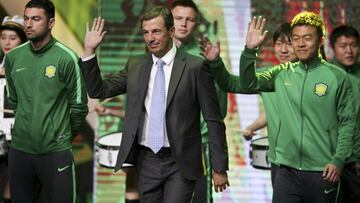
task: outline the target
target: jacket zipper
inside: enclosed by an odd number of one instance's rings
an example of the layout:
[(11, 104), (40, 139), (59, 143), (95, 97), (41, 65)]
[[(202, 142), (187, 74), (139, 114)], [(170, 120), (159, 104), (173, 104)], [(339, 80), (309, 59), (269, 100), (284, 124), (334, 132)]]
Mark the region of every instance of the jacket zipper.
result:
[(301, 121), (301, 132), (300, 149), (300, 165), (299, 170), (303, 169), (302, 168), (303, 158), (303, 147), (302, 149), (303, 141), (303, 134), (304, 122), (303, 107), (303, 103), (304, 89), (307, 77), (308, 72), (308, 68), (306, 63), (305, 65), (305, 70), (306, 70), (301, 91), (301, 100), (300, 105)]

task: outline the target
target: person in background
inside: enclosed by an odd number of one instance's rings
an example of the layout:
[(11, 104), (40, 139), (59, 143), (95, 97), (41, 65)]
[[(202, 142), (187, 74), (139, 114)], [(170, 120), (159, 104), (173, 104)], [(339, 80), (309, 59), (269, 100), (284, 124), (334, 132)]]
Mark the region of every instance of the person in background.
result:
[[(197, 30), (199, 23), (200, 15), (197, 5), (191, 0), (176, 0), (171, 6), (171, 11), (174, 17), (174, 26), (175, 30), (174, 35), (174, 42), (178, 49), (193, 55), (208, 59), (210, 61), (210, 65), (220, 65), (224, 66), (222, 62), (216, 62), (222, 59), (219, 57), (220, 51), (216, 57), (210, 58), (206, 55), (204, 55), (200, 47), (199, 40), (197, 34)], [(193, 203), (209, 203), (213, 202), (212, 195), (212, 169), (210, 159), (208, 129), (205, 121), (203, 115), (201, 115), (201, 126), (202, 144), (203, 162), (205, 170), (203, 176), (196, 181), (195, 190), (193, 198)], [(221, 112), (222, 119), (226, 118), (227, 108), (227, 93), (221, 90), (217, 84), (215, 85)]]
[(9, 100), (11, 107), (15, 112), (15, 123), (13, 127), (8, 159), (9, 163), (9, 175), (12, 203), (34, 202), (39, 196), (40, 189), (44, 196), (44, 202), (76, 202), (75, 169), (71, 141), (80, 130), (88, 112), (86, 91), (84, 81), (78, 63), (78, 56), (70, 49), (52, 37), (51, 31), (55, 23), (55, 9), (53, 3), (48, 0), (31, 0), (25, 6), (24, 14), (25, 34), (29, 41), (9, 52), (5, 58), (5, 70)]
[[(259, 116), (253, 123), (246, 127), (245, 131), (243, 132), (243, 136), (248, 140), (252, 140), (252, 136), (256, 134), (255, 132), (264, 127), (267, 126), (268, 133), (269, 147), (268, 159), (271, 163), (271, 180), (273, 186), (275, 180), (276, 172), (279, 166), (275, 161), (275, 147), (276, 135), (278, 131), (280, 118), (279, 108), (277, 100), (282, 98), (275, 92), (261, 92), (261, 94), (263, 101), (266, 114), (262, 111)], [(276, 29), (273, 35), (273, 43), (274, 53), (276, 58), (279, 62), (281, 64), (289, 62), (293, 62), (297, 60), (291, 41), (291, 27), (289, 23), (283, 23)], [(259, 72), (260, 70), (256, 70)]]
[[(334, 54), (334, 58), (330, 62), (346, 71), (352, 85), (354, 100), (355, 112), (357, 116), (357, 126), (359, 129), (360, 123), (360, 75), (360, 64), (358, 63), (359, 53), (359, 40), (360, 40), (358, 31), (354, 27), (347, 25), (341, 25), (333, 30), (330, 36), (330, 44)], [(347, 161), (342, 172), (341, 179), (341, 192), (342, 202), (360, 203), (360, 136), (358, 130), (354, 132), (352, 151), (352, 155)]]
[[(16, 47), (26, 42), (27, 41), (26, 36), (24, 30), (24, 22), (23, 18), (17, 15), (12, 16), (5, 16), (0, 27), (0, 31), (1, 35), (0, 40), (0, 45), (2, 52), (0, 56), (0, 78), (5, 77), (4, 59), (7, 53)], [(8, 170), (7, 164), (8, 164), (7, 154), (3, 155), (5, 156), (0, 157), (0, 171), (1, 177), (0, 184), (0, 194), (4, 194), (0, 199), (3, 198), (4, 203), (11, 202), (10, 191), (8, 180), (8, 174), (7, 170)], [(4, 105), (5, 109), (10, 109), (7, 99), (3, 98), (5, 101)], [(8, 113), (4, 113), (4, 117), (13, 117), (13, 114)]]
[[(246, 140), (251, 140), (256, 131), (268, 125), (268, 130), (269, 148), (268, 159), (271, 163), (271, 177), (272, 185), (274, 185), (275, 177), (278, 166), (275, 162), (275, 139), (279, 123), (278, 112), (279, 111), (276, 99), (279, 99), (276, 92), (267, 93), (265, 92), (261, 92), (263, 99), (266, 113), (261, 113), (257, 119), (249, 126), (244, 130), (243, 135)], [(275, 31), (273, 35), (273, 43), (275, 56), (279, 61), (281, 63), (291, 62), (296, 60), (296, 56), (291, 41), (291, 28), (289, 23), (282, 23)], [(223, 67), (218, 67), (210, 66), (212, 75), (214, 76), (216, 82), (222, 90), (229, 92), (245, 94), (258, 93), (257, 91), (250, 91), (246, 90), (240, 86), (240, 80), (239, 76), (232, 75)], [(218, 48), (209, 42), (207, 42), (202, 45), (203, 52), (210, 56)], [(266, 67), (256, 70), (260, 72), (266, 70)]]
[(1, 47), (2, 52), (0, 56), (0, 76), (5, 76), (4, 60), (5, 56), (9, 51), (18, 46), (21, 44), (25, 43), (27, 41), (26, 36), (24, 30), (24, 22), (23, 18), (17, 15), (13, 15), (15, 16), (5, 16), (0, 27), (1, 37), (0, 45)]

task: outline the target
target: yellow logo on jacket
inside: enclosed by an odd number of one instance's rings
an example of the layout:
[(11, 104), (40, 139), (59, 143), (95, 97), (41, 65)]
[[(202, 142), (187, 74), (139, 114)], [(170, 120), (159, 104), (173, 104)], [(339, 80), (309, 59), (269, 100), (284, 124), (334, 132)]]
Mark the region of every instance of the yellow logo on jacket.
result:
[(56, 67), (52, 65), (47, 65), (49, 66), (46, 66), (45, 72), (45, 76), (48, 76), (46, 77), (51, 78), (55, 76), (56, 71)]
[(327, 93), (328, 86), (326, 84), (322, 83), (317, 83), (316, 85), (315, 83), (314, 93), (319, 96), (321, 97), (322, 96), (326, 95)]

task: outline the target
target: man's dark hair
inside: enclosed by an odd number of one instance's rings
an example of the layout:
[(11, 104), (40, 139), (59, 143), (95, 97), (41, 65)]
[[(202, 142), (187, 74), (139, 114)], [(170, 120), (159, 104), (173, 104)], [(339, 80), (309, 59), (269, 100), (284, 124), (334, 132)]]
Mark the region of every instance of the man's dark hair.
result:
[(168, 8), (160, 6), (155, 6), (146, 11), (145, 13), (141, 15), (140, 19), (141, 23), (141, 27), (143, 22), (143, 21), (147, 21), (157, 17), (160, 16), (162, 16), (164, 20), (165, 26), (168, 29), (166, 30), (170, 30), (174, 25), (174, 22), (172, 13), (171, 12)]
[(198, 9), (196, 4), (191, 0), (176, 0), (176, 2), (175, 0), (171, 6), (171, 10), (178, 6), (185, 7), (189, 7), (196, 11), (196, 13), (198, 13)]
[(284, 23), (280, 25), (275, 31), (273, 35), (273, 43), (275, 43), (279, 38), (284, 39), (288, 40), (286, 41), (291, 41), (291, 27), (289, 23)]
[(25, 6), (25, 8), (40, 8), (45, 10), (45, 15), (46, 15), (48, 19), (54, 18), (55, 16), (55, 8), (53, 3), (49, 0), (30, 0)]
[(335, 44), (335, 43), (338, 37), (344, 36), (347, 37), (355, 37), (358, 43), (359, 43), (359, 34), (357, 30), (353, 27), (348, 25), (343, 25), (336, 27), (332, 32), (330, 36), (330, 44), (333, 49)]

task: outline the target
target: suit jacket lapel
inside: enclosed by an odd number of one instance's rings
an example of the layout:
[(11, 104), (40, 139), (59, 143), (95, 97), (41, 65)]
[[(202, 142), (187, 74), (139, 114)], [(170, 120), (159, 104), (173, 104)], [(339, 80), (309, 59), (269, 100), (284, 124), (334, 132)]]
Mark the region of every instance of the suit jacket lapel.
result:
[(141, 96), (141, 100), (144, 101), (147, 92), (149, 79), (152, 66), (153, 62), (151, 55), (152, 54), (146, 54), (143, 61), (142, 60), (141, 66), (139, 70), (139, 88), (140, 92), (139, 92)]
[(168, 86), (167, 102), (166, 107), (168, 106), (172, 99), (177, 88), (183, 72), (186, 64), (186, 60), (185, 62), (186, 57), (185, 56), (181, 51), (177, 50), (177, 52), (175, 56), (172, 70), (170, 79), (169, 88)]

